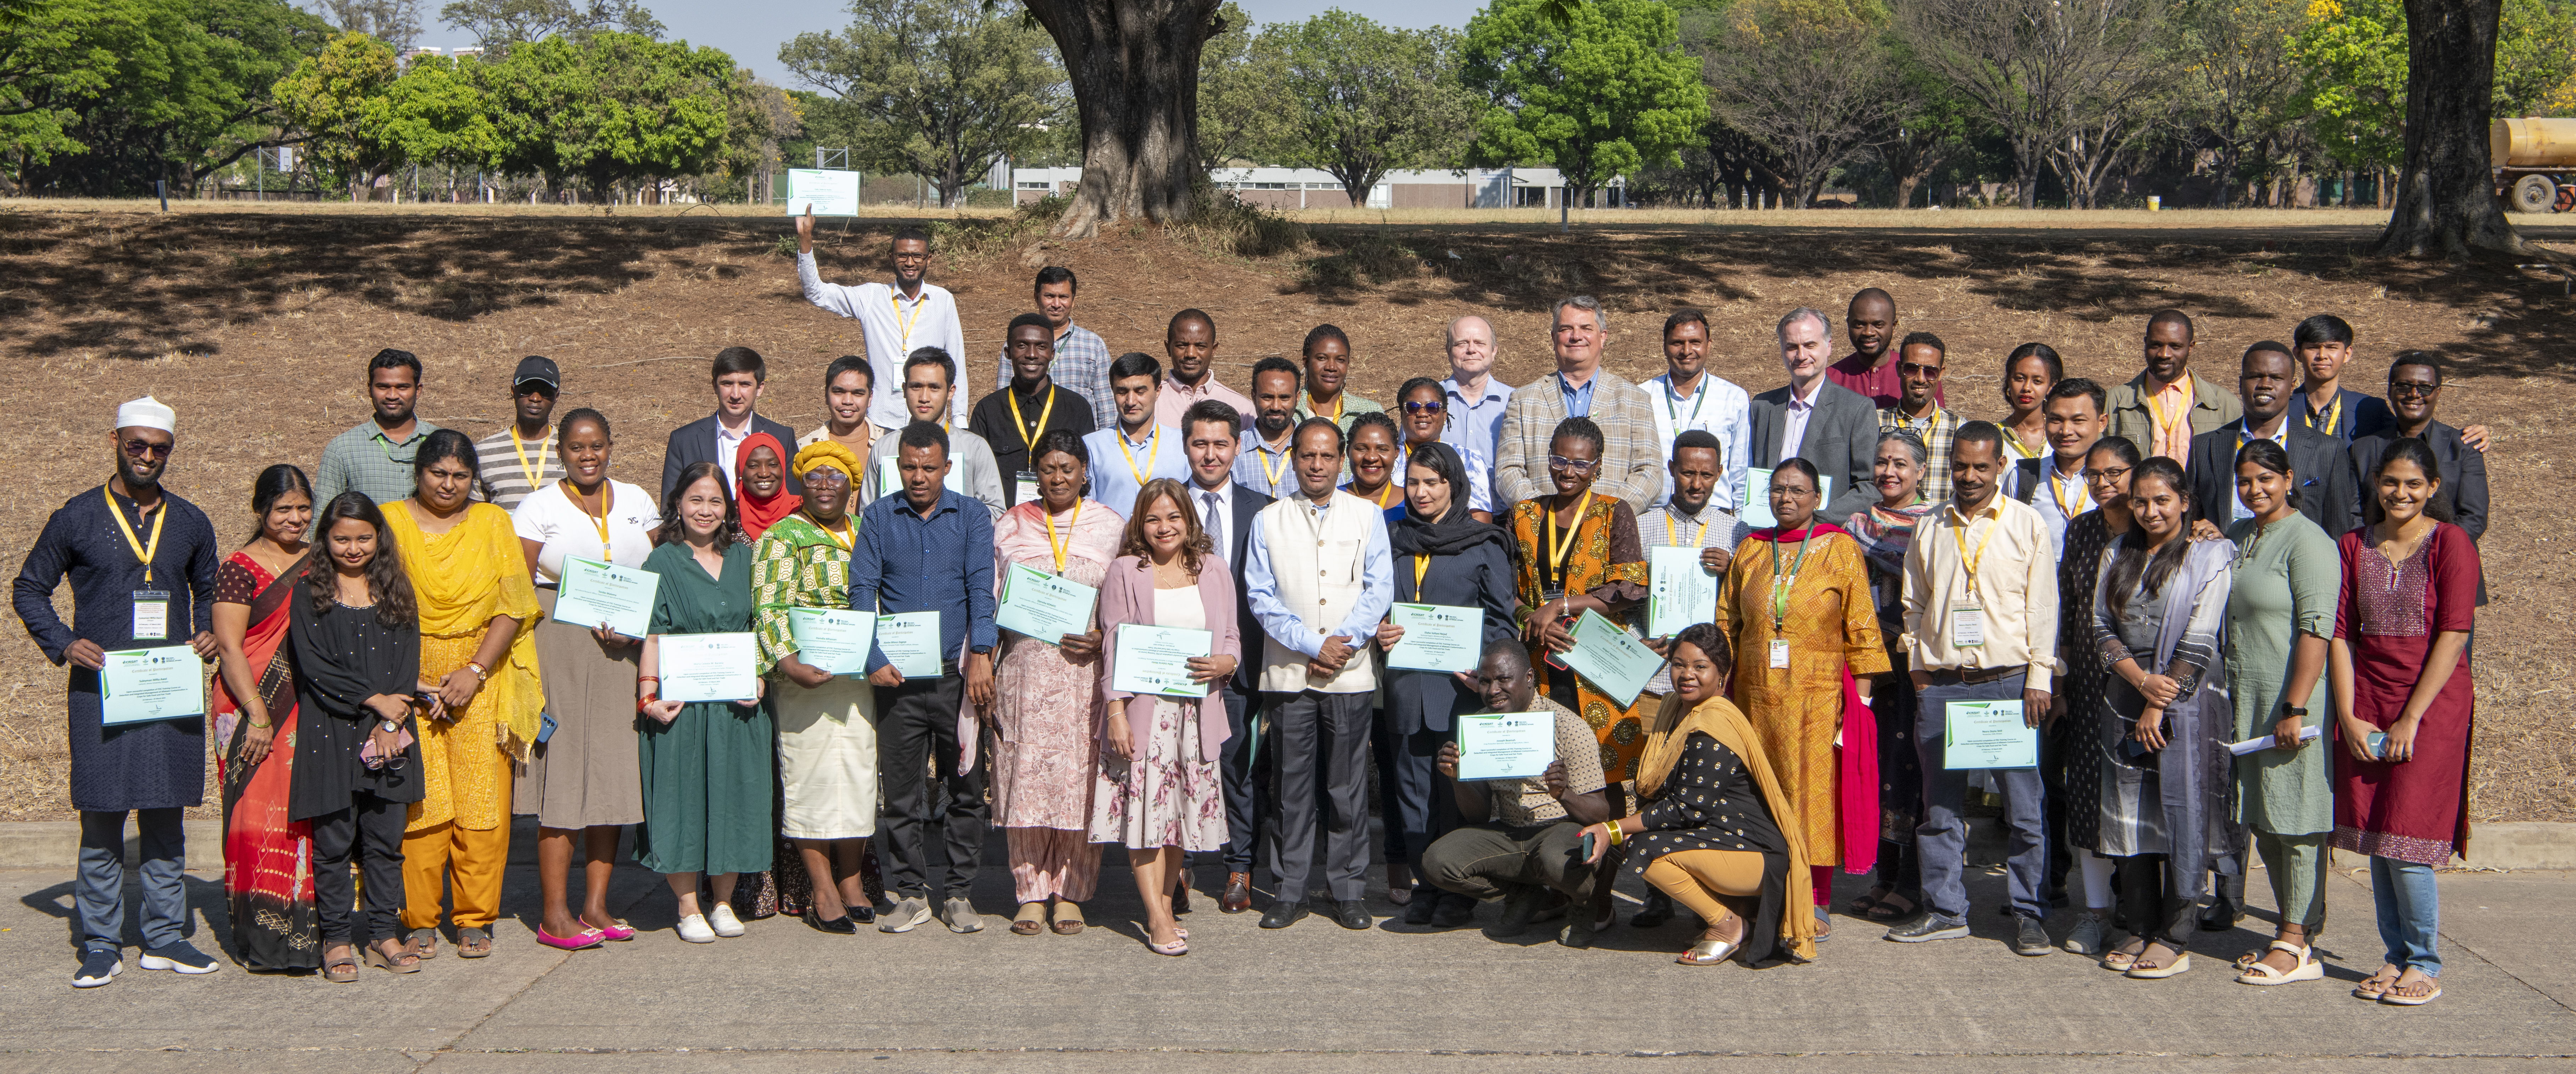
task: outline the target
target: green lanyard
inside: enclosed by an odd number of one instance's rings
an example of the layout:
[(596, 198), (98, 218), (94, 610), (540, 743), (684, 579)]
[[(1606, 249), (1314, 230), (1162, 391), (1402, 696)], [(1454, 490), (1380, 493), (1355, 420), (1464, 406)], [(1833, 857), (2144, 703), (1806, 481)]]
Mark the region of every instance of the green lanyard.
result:
[(1801, 550), (1792, 562), (1784, 580), (1780, 567), (1779, 539), (1772, 542), (1772, 564), (1774, 583), (1771, 593), (1774, 635), (1782, 631), (1789, 594), (1803, 565), (1803, 561), (1815, 536), (1811, 526), (1807, 539), (1801, 542)]

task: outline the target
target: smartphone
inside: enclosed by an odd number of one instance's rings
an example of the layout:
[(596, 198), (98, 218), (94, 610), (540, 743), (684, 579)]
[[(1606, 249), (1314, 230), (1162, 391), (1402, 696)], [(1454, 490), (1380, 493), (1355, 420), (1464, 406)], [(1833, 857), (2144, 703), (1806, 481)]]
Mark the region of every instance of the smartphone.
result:
[(2366, 736), (2366, 747), (2369, 754), (2374, 759), (2387, 760), (2387, 734), (2374, 731)]
[(1597, 839), (1596, 835), (1588, 831), (1581, 836), (1579, 861), (1587, 862), (1592, 860)]
[(549, 713), (541, 713), (541, 723), (539, 732), (536, 738), (536, 743), (540, 745), (545, 744), (557, 728), (557, 723), (554, 717)]

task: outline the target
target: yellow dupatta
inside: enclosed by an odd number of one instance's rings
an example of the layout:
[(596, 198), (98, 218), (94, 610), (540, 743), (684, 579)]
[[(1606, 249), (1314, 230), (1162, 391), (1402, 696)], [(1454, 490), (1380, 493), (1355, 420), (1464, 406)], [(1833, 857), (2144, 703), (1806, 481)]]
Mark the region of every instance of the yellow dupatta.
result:
[(1722, 694), (1692, 708), (1677, 694), (1668, 697), (1656, 716), (1637, 766), (1636, 784), (1641, 798), (1654, 798), (1679, 761), (1690, 733), (1703, 732), (1738, 755), (1759, 789), (1786, 846), (1789, 859), (1781, 937), (1791, 953), (1800, 960), (1813, 960), (1815, 921), (1809, 862), (1803, 840), (1793, 834), (1801, 830), (1794, 805), (1779, 783), (1747, 717)]
[(446, 533), (432, 536), (420, 529), (406, 500), (385, 506), (384, 513), (415, 595), (421, 634), (426, 637), (479, 636), (494, 616), (511, 616), (519, 625), (502, 666), (491, 669), (482, 689), (494, 696), (498, 743), (514, 758), (524, 760), (538, 733), (544, 701), (532, 631), (541, 614), (524, 554), (508, 513), (492, 504), (473, 503)]

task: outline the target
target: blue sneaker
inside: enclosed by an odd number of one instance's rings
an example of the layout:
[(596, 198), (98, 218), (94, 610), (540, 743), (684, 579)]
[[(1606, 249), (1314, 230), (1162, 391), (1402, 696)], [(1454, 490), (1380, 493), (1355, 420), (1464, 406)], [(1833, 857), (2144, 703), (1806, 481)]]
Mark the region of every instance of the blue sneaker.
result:
[(147, 970), (169, 970), (185, 975), (213, 974), (219, 967), (214, 959), (198, 951), (185, 941), (178, 941), (161, 947), (146, 949), (139, 961), (140, 968)]
[(122, 967), (120, 950), (116, 949), (92, 949), (85, 952), (80, 968), (76, 973), (72, 983), (75, 989), (86, 989), (98, 987), (111, 983)]

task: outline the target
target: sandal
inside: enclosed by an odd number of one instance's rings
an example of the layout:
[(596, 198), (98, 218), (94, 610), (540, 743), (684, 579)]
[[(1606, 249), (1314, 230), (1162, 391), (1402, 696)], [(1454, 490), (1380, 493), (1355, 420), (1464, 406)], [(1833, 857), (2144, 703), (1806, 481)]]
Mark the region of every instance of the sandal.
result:
[(1171, 900), (1171, 912), (1176, 915), (1190, 913), (1190, 891), (1186, 878), (1175, 885)]
[(2428, 1004), (2441, 996), (2443, 992), (2436, 977), (2422, 976), (2412, 981), (2403, 981), (2401, 973), (2401, 980), (2390, 987), (2378, 1000), (2384, 1004), (2406, 1006), (2420, 1006)]
[[(2135, 959), (2125, 976), (2136, 979), (2161, 980), (2182, 974), (2189, 971), (2191, 957), (2188, 951), (2178, 950), (2160, 941), (2149, 945), (2148, 951), (2161, 946), (2175, 954), (2169, 962), (2152, 960), (2144, 951)], [(2149, 965), (2149, 961), (2157, 961), (2157, 965)]]
[(2392, 965), (2385, 965), (2361, 982), (2353, 989), (2352, 994), (2355, 998), (2374, 1001), (2381, 999), (2392, 989), (2402, 972)]
[[(2102, 968), (2116, 972), (2125, 973), (2132, 969), (2134, 964), (2144, 953), (2149, 944), (2141, 938), (2133, 936), (2121, 944), (2114, 947), (2103, 955), (2098, 963)], [(2138, 944), (2137, 950), (2127, 950), (2128, 945), (2133, 942)]]
[(1845, 909), (1847, 916), (1868, 917), (1877, 907), (1894, 894), (1892, 887), (1882, 885), (1874, 887), (1847, 903)]
[[(1056, 935), (1069, 936), (1079, 934), (1087, 927), (1087, 923), (1081, 915), (1081, 910), (1077, 904), (1068, 901), (1059, 903), (1050, 928)], [(1069, 909), (1071, 916), (1065, 916)]]
[(321, 976), (326, 981), (332, 983), (354, 983), (358, 980), (360, 963), (355, 954), (341, 956), (326, 963), (322, 970)]
[(2249, 985), (2266, 986), (2320, 979), (2324, 976), (2324, 964), (2314, 959), (2312, 948), (2275, 939), (2268, 950), (2286, 951), (2296, 956), (2298, 964), (2294, 969), (2284, 972), (2259, 960), (2240, 962), (2238, 975), (2234, 978), (2237, 983)]
[[(1699, 941), (1676, 958), (1677, 964), (1693, 966), (1717, 965), (1727, 961), (1741, 946), (1747, 926), (1741, 916), (1730, 912), (1726, 918), (1704, 930)], [(1720, 931), (1730, 922), (1735, 923), (1737, 935), (1732, 940), (1719, 937)]]
[(410, 930), (405, 941), (406, 950), (419, 959), (428, 960), (437, 956), (439, 935), (434, 927)]
[(493, 940), (489, 932), (480, 928), (459, 927), (456, 945), (459, 958), (470, 959), (487, 957), (492, 954)]
[(1044, 928), (1045, 909), (1042, 902), (1023, 903), (1012, 923), (1009, 931), (1015, 935), (1028, 936), (1038, 935)]
[[(1919, 912), (1920, 906), (1913, 900), (1899, 894), (1892, 893), (1881, 900), (1866, 913), (1867, 920), (1888, 924), (1909, 920)], [(1900, 910), (1897, 905), (1900, 899), (1904, 905)]]
[(419, 958), (406, 949), (388, 957), (379, 947), (371, 945), (364, 949), (363, 958), (366, 965), (377, 967), (395, 974), (410, 974), (420, 972)]

